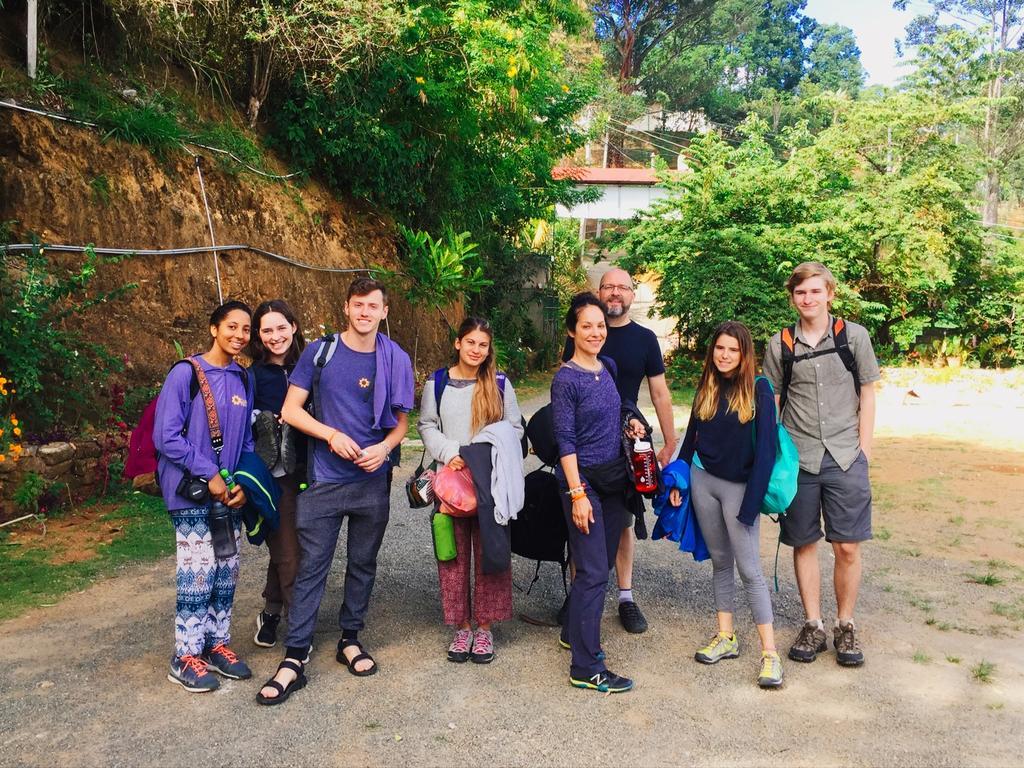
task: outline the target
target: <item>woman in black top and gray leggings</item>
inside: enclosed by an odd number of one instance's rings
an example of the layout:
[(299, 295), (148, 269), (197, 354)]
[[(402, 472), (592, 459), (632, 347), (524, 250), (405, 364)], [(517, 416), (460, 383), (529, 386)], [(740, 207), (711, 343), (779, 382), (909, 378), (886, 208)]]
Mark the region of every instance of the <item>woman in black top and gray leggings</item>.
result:
[[(714, 590), (719, 632), (694, 655), (697, 661), (708, 664), (739, 656), (739, 646), (733, 627), (735, 588), (734, 566), (739, 569), (761, 642), (762, 654), (758, 683), (761, 687), (776, 687), (782, 684), (782, 667), (774, 642), (772, 606), (760, 562), (759, 543), (760, 512), (774, 464), (777, 447), (775, 396), (766, 378), (755, 378), (755, 359), (751, 334), (742, 323), (727, 321), (715, 330), (706, 358), (679, 457), (691, 465), (691, 497), (699, 526), (712, 557)], [(669, 501), (678, 507), (680, 500), (679, 491), (673, 488)]]

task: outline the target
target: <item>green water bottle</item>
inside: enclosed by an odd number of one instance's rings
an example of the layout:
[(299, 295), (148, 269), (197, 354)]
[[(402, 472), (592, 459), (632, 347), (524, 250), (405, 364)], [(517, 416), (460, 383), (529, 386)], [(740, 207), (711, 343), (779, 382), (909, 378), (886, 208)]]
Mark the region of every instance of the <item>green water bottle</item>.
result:
[(441, 562), (446, 562), (455, 559), (457, 555), (453, 520), (451, 516), (438, 512), (434, 512), (431, 518), (432, 535), (435, 554), (436, 559)]
[(227, 469), (221, 469), (219, 473), (224, 480), (229, 491), (233, 489), (237, 485), (232, 476)]

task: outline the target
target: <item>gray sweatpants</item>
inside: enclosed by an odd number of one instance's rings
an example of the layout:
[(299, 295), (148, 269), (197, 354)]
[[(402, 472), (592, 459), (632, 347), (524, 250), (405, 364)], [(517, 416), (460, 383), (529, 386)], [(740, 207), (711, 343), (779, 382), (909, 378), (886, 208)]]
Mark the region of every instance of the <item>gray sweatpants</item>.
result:
[(745, 588), (755, 624), (770, 624), (774, 621), (767, 583), (761, 567), (759, 549), (759, 517), (750, 527), (737, 520), (745, 489), (745, 484), (721, 479), (694, 465), (691, 470), (691, 497), (699, 525), (712, 559), (713, 567), (713, 586), (717, 612), (735, 613), (735, 586), (734, 563), (738, 569)]
[(343, 520), (348, 518), (347, 541), (347, 561), (344, 585), (344, 601), (340, 609), (339, 624), (342, 630), (359, 630), (363, 628), (376, 573), (377, 557), (389, 519), (389, 497), (387, 476), (382, 474), (363, 481), (345, 484), (317, 482), (298, 495), (296, 526), (301, 553), (299, 568), (294, 585), (286, 645), (290, 647), (306, 647), (311, 641)]

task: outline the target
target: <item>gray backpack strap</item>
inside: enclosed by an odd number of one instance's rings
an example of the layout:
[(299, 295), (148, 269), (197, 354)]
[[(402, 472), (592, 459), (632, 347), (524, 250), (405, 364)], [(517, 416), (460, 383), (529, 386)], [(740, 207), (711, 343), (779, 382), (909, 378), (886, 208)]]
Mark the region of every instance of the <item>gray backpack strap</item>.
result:
[[(320, 399), (320, 381), (323, 370), (333, 357), (338, 345), (338, 334), (328, 334), (321, 338), (321, 346), (314, 360), (311, 384), (310, 399), (312, 406), (311, 415), (319, 421), (322, 416), (322, 411)], [(309, 455), (307, 463), (307, 478), (310, 486), (315, 482), (315, 462), (313, 456), (313, 439), (309, 438), (308, 442), (309, 448)]]

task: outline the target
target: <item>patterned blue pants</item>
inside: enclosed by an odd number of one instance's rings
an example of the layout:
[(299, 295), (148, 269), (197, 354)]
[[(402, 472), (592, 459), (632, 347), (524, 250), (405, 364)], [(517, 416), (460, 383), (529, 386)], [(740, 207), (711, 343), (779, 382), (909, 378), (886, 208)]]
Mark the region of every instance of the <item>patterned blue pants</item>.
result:
[[(212, 539), (207, 520), (208, 509), (204, 507), (170, 511), (175, 530), (177, 571), (176, 575), (177, 593), (175, 627), (175, 656), (200, 655), (217, 645), (230, 643), (230, 622), (235, 589), (239, 572), (239, 554), (227, 559), (217, 559), (214, 554)], [(241, 517), (234, 515), (236, 543), (241, 551)]]

